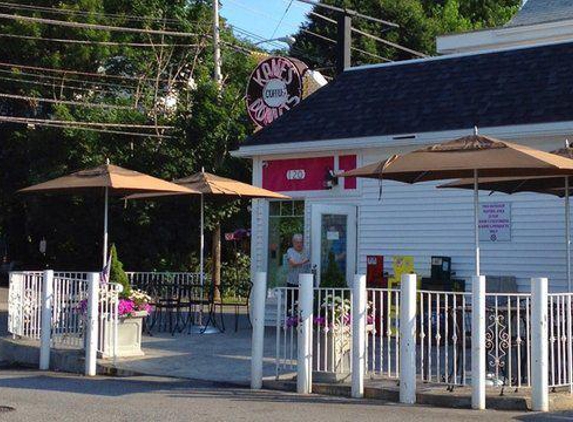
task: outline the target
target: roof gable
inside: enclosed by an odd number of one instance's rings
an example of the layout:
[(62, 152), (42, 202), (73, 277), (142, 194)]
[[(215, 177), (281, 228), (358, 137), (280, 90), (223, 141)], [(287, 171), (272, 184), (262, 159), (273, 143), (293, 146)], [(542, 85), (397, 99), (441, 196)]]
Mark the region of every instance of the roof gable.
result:
[(251, 136), (244, 145), (258, 145), (407, 134), (471, 128), (475, 125), (487, 127), (567, 121), (573, 121), (573, 43), (564, 43), (488, 53), (427, 59), (354, 69), (345, 72), (266, 128)]

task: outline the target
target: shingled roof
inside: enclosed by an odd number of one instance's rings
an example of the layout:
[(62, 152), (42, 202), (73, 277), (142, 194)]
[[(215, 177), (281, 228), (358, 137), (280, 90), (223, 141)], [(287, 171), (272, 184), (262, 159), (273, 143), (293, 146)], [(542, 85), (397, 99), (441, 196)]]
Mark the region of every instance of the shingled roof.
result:
[(564, 43), (489, 53), (426, 59), (353, 69), (345, 72), (266, 128), (251, 136), (243, 145), (258, 145), (407, 134), (471, 128), (475, 125), (486, 127), (566, 121), (573, 121), (573, 42)]
[(521, 9), (505, 26), (510, 27), (533, 25), (564, 20), (573, 19), (573, 2), (570, 0), (528, 0)]

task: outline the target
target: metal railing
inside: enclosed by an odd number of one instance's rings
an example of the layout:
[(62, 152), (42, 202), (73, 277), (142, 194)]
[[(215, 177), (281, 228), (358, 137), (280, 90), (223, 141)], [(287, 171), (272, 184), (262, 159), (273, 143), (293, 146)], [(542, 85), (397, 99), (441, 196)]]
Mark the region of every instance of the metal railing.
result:
[(276, 309), (275, 346), (275, 375), (277, 379), (284, 374), (296, 371), (297, 363), (297, 329), (299, 318), (297, 306), (299, 289), (296, 287), (278, 287), (272, 291), (277, 300)]
[(123, 291), (123, 286), (115, 283), (108, 283), (99, 286), (98, 321), (98, 340), (97, 351), (99, 355), (105, 358), (117, 358), (119, 343), (118, 345), (119, 303), (119, 294)]
[(352, 342), (351, 331), (352, 326), (351, 321), (352, 310), (351, 289), (331, 288), (314, 288), (314, 297), (313, 344), (312, 342), (313, 358), (312, 369), (316, 372), (325, 372), (333, 374), (345, 374), (351, 372), (351, 346)]
[(418, 371), (423, 382), (442, 383), (450, 385), (466, 385), (469, 380), (469, 352), (471, 327), (470, 329), (471, 295), (467, 293), (432, 291), (418, 291), (417, 331), (418, 337)]
[(366, 373), (373, 375), (379, 375), (391, 378), (399, 378), (399, 323), (400, 291), (391, 289), (379, 288), (367, 289), (368, 311), (366, 341)]
[(8, 304), (8, 332), (14, 336), (26, 339), (39, 340), (41, 331), (41, 304), (43, 281), (43, 272), (12, 272), (10, 274)]
[(548, 312), (549, 368), (549, 388), (562, 387), (568, 386), (572, 394), (573, 392), (573, 339), (572, 335), (573, 325), (572, 303), (573, 299), (573, 293), (548, 294), (549, 308)]
[(52, 344), (56, 346), (64, 346), (78, 348), (84, 348), (85, 315), (87, 307), (88, 293), (88, 283), (86, 279), (67, 277), (57, 273), (53, 279), (52, 325), (51, 340)]

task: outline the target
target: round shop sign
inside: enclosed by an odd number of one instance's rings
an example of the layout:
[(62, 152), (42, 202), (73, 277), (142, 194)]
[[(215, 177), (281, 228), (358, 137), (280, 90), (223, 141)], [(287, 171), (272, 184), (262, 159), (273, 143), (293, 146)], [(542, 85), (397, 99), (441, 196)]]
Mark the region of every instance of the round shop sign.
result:
[(306, 65), (294, 59), (288, 59), (284, 57), (271, 57), (259, 63), (251, 75), (247, 88), (246, 100), (248, 113), (252, 121), (259, 127), (266, 127), (285, 112), (300, 103), (302, 97), (303, 85), (302, 75), (306, 69)]

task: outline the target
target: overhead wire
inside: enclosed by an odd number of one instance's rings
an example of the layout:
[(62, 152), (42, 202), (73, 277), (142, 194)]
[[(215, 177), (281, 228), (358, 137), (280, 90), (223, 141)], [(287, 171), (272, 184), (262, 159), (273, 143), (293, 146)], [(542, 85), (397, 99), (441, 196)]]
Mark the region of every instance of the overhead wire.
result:
[(181, 20), (168, 18), (152, 17), (146, 16), (146, 17), (124, 14), (120, 14), (97, 12), (90, 12), (78, 10), (64, 9), (58, 9), (50, 7), (41, 6), (18, 3), (10, 2), (0, 2), (0, 7), (2, 7), (19, 10), (25, 10), (40, 11), (48, 13), (56, 14), (75, 15), (89, 17), (95, 17), (97, 16), (105, 18), (110, 18), (127, 20), (137, 22), (146, 22), (153, 21), (163, 23), (173, 23), (182, 24)]
[(9, 99), (22, 100), (30, 102), (40, 102), (58, 104), (62, 104), (90, 108), (116, 109), (131, 110), (137, 109), (132, 106), (124, 106), (111, 104), (99, 103), (89, 103), (77, 101), (69, 100), (58, 99), (54, 99), (42, 97), (38, 97), (19, 95), (12, 94), (6, 93), (0, 93), (0, 98), (5, 98)]
[(116, 130), (100, 129), (92, 127), (72, 126), (63, 125), (59, 124), (54, 124), (47, 122), (26, 122), (18, 120), (14, 120), (11, 116), (0, 116), (0, 122), (20, 124), (27, 125), (34, 125), (50, 127), (63, 129), (76, 130), (81, 130), (102, 133), (115, 134), (129, 136), (134, 136), (152, 138), (157, 138), (162, 139), (173, 138), (173, 136), (166, 135), (162, 135), (151, 133), (147, 133), (126, 131)]
[(65, 27), (80, 28), (96, 30), (103, 30), (113, 32), (120, 32), (144, 34), (157, 35), (164, 35), (178, 37), (186, 37), (203, 36), (206, 34), (184, 32), (180, 31), (173, 31), (150, 29), (127, 27), (85, 23), (80, 22), (56, 20), (29, 16), (0, 13), (0, 19), (4, 19), (20, 21), (24, 21)]
[(9, 116), (0, 116), (0, 120), (5, 119), (10, 119), (11, 121), (29, 123), (46, 123), (64, 125), (68, 124), (92, 127), (130, 128), (131, 129), (147, 129), (162, 130), (173, 129), (174, 126), (163, 125), (147, 124), (117, 123), (95, 122), (89, 122), (65, 120), (43, 119), (25, 117)]
[(120, 42), (99, 41), (89, 40), (64, 39), (50, 38), (44, 37), (13, 34), (0, 34), (0, 37), (5, 38), (21, 39), (28, 40), (52, 42), (73, 44), (94, 45), (110, 46), (131, 47), (151, 47), (156, 48), (165, 47), (198, 47), (202, 45), (194, 43), (188, 44), (178, 44), (160, 43), (156, 44), (146, 43)]

